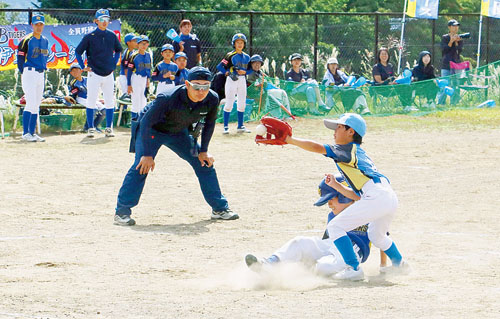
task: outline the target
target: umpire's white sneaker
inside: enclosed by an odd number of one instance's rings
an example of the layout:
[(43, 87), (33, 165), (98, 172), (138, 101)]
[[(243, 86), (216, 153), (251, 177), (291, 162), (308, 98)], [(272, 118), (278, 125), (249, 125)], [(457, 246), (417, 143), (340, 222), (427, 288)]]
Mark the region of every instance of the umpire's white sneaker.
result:
[(106, 128), (105, 131), (105, 136), (108, 137), (114, 137), (115, 135), (112, 128)]
[(115, 225), (124, 226), (131, 226), (135, 225), (135, 220), (130, 217), (130, 215), (117, 215), (117, 213), (114, 217), (114, 223)]
[(21, 136), (22, 140), (29, 142), (36, 142), (36, 140), (33, 136), (32, 134), (28, 133), (25, 134)]
[(234, 213), (231, 209), (228, 208), (220, 211), (218, 211), (212, 210), (212, 212), (211, 219), (214, 220), (222, 219), (223, 220), (234, 220), (239, 218), (238, 214)]
[(380, 269), (380, 273), (390, 275), (406, 275), (410, 273), (411, 272), (411, 268), (407, 261), (402, 260), (399, 266), (392, 265), (392, 266), (385, 267), (381, 267)]
[(334, 275), (334, 279), (344, 280), (359, 281), (364, 279), (364, 273), (361, 267), (358, 267), (358, 270), (354, 270), (352, 266), (347, 266), (345, 269), (338, 273)]
[(93, 128), (89, 128), (87, 132), (87, 137), (89, 138), (93, 138), (95, 135), (95, 129)]
[(32, 135), (33, 139), (35, 139), (36, 142), (45, 142), (45, 139), (36, 134), (34, 134)]

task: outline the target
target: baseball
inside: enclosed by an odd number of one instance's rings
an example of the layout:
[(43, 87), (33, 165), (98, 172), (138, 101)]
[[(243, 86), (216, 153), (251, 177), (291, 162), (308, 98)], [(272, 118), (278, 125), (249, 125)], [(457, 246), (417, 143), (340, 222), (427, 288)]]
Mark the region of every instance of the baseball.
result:
[(267, 132), (267, 128), (263, 124), (259, 124), (256, 128), (256, 134), (262, 136), (264, 136)]

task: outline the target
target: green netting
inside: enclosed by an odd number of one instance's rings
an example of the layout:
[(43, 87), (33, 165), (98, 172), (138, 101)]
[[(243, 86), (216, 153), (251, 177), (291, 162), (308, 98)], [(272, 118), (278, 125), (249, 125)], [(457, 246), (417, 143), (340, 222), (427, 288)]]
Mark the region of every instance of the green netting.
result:
[[(315, 82), (311, 83), (297, 83), (274, 78), (266, 78), (266, 85), (260, 98), (260, 87), (250, 86), (247, 92), (247, 117), (251, 120), (258, 120), (263, 115), (268, 113), (273, 116), (280, 117), (289, 117), (282, 107), (289, 109), (293, 115), (303, 117), (327, 116), (347, 112), (355, 112), (365, 115), (384, 116), (396, 114), (408, 114), (419, 115), (452, 108), (474, 108), (488, 100), (493, 100), (498, 104), (500, 89), (500, 60), (473, 70), (460, 72), (448, 77), (405, 84), (374, 86), (367, 84), (359, 88), (339, 87), (326, 87)], [(441, 87), (437, 84), (443, 80), (447, 81), (448, 85)], [(327, 107), (322, 106), (323, 102)]]

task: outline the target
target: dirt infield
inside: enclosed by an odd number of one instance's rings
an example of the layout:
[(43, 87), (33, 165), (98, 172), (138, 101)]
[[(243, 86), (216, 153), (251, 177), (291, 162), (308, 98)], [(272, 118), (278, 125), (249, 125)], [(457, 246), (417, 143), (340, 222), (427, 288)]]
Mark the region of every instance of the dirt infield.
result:
[[(159, 152), (155, 171), (149, 177), (140, 203), (133, 213), (138, 225), (128, 228), (113, 226), (112, 220), (118, 190), (133, 157), (127, 153), (129, 134), (126, 130), (118, 131), (116, 138), (87, 140), (83, 134), (47, 136), (47, 143), (31, 144), (21, 143), (17, 137), (0, 140), (0, 318), (328, 318), (500, 318), (500, 251), (498, 247), (500, 220), (497, 216), (500, 205), (500, 130), (474, 127), (423, 130), (412, 124), (389, 129), (391, 119), (370, 118), (364, 147), (381, 171), (389, 177), (399, 197), (400, 207), (390, 232), (414, 270), (408, 277), (382, 278), (378, 271), (378, 251), (374, 249), (364, 268), (368, 280), (358, 283), (341, 283), (315, 276), (303, 269), (293, 266), (286, 267), (273, 278), (261, 278), (246, 269), (242, 258), (249, 252), (265, 256), (296, 235), (322, 236), (328, 208), (312, 206), (317, 196), (317, 185), (325, 172), (335, 172), (334, 164), (329, 159), (288, 146), (284, 147), (258, 146), (253, 142), (253, 134), (222, 136), (219, 125), (211, 145), (221, 186), (231, 206), (241, 217), (238, 221), (210, 222), (210, 208), (204, 201), (192, 169), (165, 147)], [(321, 120), (300, 120), (292, 124), (296, 135), (331, 143), (332, 132), (324, 129)]]

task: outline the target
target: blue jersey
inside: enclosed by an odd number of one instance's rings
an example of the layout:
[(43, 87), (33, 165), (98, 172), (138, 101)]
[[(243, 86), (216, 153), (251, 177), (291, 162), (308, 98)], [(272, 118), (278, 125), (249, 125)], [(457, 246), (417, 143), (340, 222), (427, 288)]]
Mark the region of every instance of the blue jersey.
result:
[(127, 81), (127, 85), (131, 86), (131, 79), (132, 73), (145, 77), (150, 78), (151, 76), (151, 65), (152, 61), (151, 56), (147, 51), (145, 54), (141, 54), (137, 51), (132, 54), (132, 56), (128, 64)]
[(85, 66), (81, 55), (86, 51), (88, 65), (95, 74), (102, 76), (107, 76), (113, 72), (119, 59), (122, 48), (117, 36), (111, 31), (107, 29), (103, 30), (97, 28), (90, 33), (85, 35), (75, 50), (76, 58), (83, 70)]
[(79, 81), (75, 78), (73, 78), (70, 82), (68, 86), (69, 88), (70, 96), (71, 96), (75, 99), (78, 97), (85, 99), (87, 98), (87, 78), (83, 76), (81, 81)]
[(325, 156), (332, 158), (335, 162), (338, 169), (354, 192), (359, 196), (361, 194), (361, 190), (365, 183), (372, 179), (377, 183), (380, 182), (380, 178), (387, 178), (379, 172), (372, 161), (361, 148), (360, 145), (353, 143), (342, 145), (337, 144), (333, 145), (326, 144), (324, 145), (326, 152)]
[(176, 80), (171, 80), (168, 76), (166, 79), (163, 75), (169, 72), (174, 75), (178, 72), (178, 67), (175, 63), (171, 62), (167, 63), (163, 61), (159, 63), (158, 63), (152, 73), (152, 80), (155, 81), (163, 82), (167, 84), (172, 84)]
[(134, 52), (135, 51), (130, 51), (127, 47), (123, 53), (120, 65), (120, 75), (125, 75), (125, 70), (128, 69), (128, 64), (132, 55)]
[(175, 85), (180, 85), (185, 84), (186, 79), (187, 81), (188, 73), (188, 69), (184, 68), (186, 69), (179, 70), (177, 71), (175, 80), (174, 81)]
[(39, 40), (31, 33), (24, 37), (21, 41), (18, 46), (17, 61), (18, 67), (21, 73), (22, 73), (24, 67), (31, 67), (39, 71), (47, 70), (47, 60), (49, 52), (48, 47), (48, 39), (41, 35)]
[(230, 74), (238, 75), (237, 70), (245, 70), (247, 75), (253, 73), (252, 69), (249, 70), (248, 65), (250, 60), (250, 56), (244, 52), (240, 53), (237, 53), (233, 50), (227, 54), (223, 60), (217, 66), (217, 70), (224, 74), (227, 72), (230, 72)]

